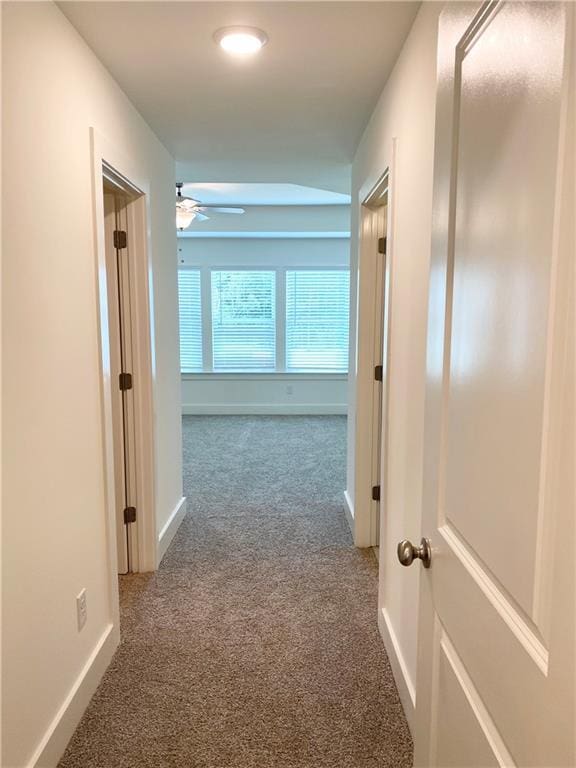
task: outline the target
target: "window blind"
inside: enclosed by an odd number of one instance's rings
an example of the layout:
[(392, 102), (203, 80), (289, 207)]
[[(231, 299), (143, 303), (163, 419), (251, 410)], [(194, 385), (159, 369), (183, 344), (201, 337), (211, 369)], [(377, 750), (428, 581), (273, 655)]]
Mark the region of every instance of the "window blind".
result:
[(180, 269), (178, 274), (180, 345), (181, 371), (185, 373), (200, 372), (203, 368), (202, 343), (201, 300), (201, 291), (200, 270), (194, 269)]
[(286, 270), (286, 371), (346, 372), (348, 368), (349, 302), (349, 270)]
[(275, 371), (276, 327), (275, 290), (275, 271), (250, 270), (226, 271), (214, 270), (211, 273), (213, 360), (213, 371)]

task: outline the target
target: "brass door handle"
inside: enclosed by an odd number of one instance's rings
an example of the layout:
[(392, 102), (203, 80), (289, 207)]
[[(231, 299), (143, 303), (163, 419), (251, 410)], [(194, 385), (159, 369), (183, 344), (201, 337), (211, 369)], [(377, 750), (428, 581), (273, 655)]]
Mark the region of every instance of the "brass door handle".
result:
[(397, 547), (397, 553), (400, 563), (404, 566), (410, 566), (415, 559), (420, 559), (424, 568), (429, 568), (431, 564), (431, 557), (432, 553), (430, 539), (422, 538), (420, 547), (415, 546), (408, 540), (404, 540), (400, 541)]

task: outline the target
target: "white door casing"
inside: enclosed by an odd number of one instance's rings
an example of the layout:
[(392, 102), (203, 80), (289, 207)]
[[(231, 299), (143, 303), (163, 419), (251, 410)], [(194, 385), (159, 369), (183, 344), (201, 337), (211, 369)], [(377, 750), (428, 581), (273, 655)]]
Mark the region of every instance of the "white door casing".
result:
[(415, 765), (459, 768), (493, 766), (537, 766), (544, 768), (576, 765), (575, 722), (574, 331), (574, 9), (568, 3), (448, 3), (440, 19), (432, 255), (430, 279), (423, 506), (423, 535), (432, 540), (432, 568), (422, 571), (415, 737)]

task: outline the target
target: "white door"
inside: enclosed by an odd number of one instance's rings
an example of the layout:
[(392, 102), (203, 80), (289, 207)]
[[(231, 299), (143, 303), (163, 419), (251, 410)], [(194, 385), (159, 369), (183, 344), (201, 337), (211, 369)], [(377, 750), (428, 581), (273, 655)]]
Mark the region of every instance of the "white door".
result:
[(574, 8), (568, 3), (447, 3), (440, 22), (434, 213), (428, 339), (423, 535), (432, 541), (431, 566), (422, 572), (415, 738), (415, 765), (440, 767), (533, 766), (576, 766), (575, 655), (574, 322), (574, 93), (573, 46)]
[(388, 405), (388, 384), (389, 374), (388, 351), (389, 347), (388, 336), (389, 325), (388, 320), (390, 271), (387, 256), (387, 206), (388, 193), (386, 189), (385, 195), (379, 199), (375, 207), (364, 209), (364, 222), (366, 229), (363, 233), (363, 247), (371, 247), (376, 260), (374, 307), (374, 343), (373, 358), (375, 362), (372, 397), (374, 420), (374, 426), (372, 444), (372, 500), (370, 512), (371, 525), (370, 538), (373, 547), (379, 548), (381, 510), (384, 499), (384, 489), (388, 427), (387, 409)]
[(109, 331), (110, 339), (110, 361), (113, 387), (112, 396), (112, 409), (114, 432), (115, 495), (116, 509), (116, 533), (118, 572), (124, 574), (135, 570), (137, 566), (136, 559), (137, 547), (135, 523), (129, 513), (136, 507), (135, 426), (134, 399), (131, 378), (133, 362), (130, 260), (126, 244), (116, 238), (114, 233), (127, 231), (127, 217), (125, 203), (119, 192), (104, 190), (105, 235), (107, 274)]

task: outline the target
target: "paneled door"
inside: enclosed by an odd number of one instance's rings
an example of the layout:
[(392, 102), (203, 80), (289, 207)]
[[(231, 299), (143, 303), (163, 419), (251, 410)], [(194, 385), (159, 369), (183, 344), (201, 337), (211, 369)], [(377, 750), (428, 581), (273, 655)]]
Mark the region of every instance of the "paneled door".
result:
[[(428, 339), (423, 536), (431, 542), (431, 561), (422, 573), (415, 739), (415, 765), (459, 768), (497, 766), (576, 766), (575, 647), (574, 332), (574, 7), (569, 3), (447, 3), (440, 22), (433, 234)], [(405, 542), (398, 552), (406, 564), (422, 568), (427, 547)]]
[(121, 192), (105, 185), (104, 190), (105, 237), (107, 275), (110, 360), (112, 379), (112, 405), (115, 478), (117, 564), (120, 575), (137, 569), (137, 536), (135, 520), (137, 493), (136, 470), (136, 417), (134, 405), (134, 391), (132, 387), (132, 373), (134, 360), (133, 343), (133, 324), (131, 260), (127, 245), (118, 235), (126, 234), (128, 224), (125, 197)]

